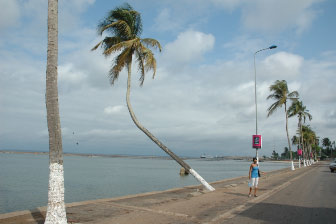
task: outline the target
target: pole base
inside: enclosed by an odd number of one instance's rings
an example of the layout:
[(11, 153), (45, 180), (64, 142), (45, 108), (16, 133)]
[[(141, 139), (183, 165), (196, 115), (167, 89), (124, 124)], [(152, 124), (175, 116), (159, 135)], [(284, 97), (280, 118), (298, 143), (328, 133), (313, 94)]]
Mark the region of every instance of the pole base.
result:
[(293, 170), (295, 170), (294, 166), (294, 162), (292, 160), (291, 162), (291, 170), (295, 171)]

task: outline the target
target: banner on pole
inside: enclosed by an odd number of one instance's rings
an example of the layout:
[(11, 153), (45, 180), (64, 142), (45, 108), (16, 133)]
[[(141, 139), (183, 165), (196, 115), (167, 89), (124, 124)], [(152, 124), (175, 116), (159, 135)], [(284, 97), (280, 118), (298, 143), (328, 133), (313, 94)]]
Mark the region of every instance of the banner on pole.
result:
[(298, 149), (297, 153), (300, 157), (302, 154), (302, 149)]
[(252, 147), (258, 149), (260, 149), (262, 146), (262, 136), (260, 135), (253, 135), (252, 138), (253, 136), (252, 143)]

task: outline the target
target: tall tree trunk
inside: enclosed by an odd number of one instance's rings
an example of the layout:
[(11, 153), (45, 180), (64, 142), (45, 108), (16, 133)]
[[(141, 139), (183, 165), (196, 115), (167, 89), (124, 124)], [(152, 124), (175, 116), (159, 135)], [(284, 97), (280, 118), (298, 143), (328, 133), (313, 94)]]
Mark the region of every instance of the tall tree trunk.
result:
[(288, 143), (289, 147), (290, 155), (291, 165), (291, 169), (294, 170), (293, 159), (292, 155), (292, 151), (290, 141), (288, 129), (288, 115), (286, 105), (286, 103), (284, 104), (285, 106), (286, 122), (286, 130)]
[(178, 163), (188, 172), (192, 174), (204, 187), (210, 191), (214, 191), (215, 189), (210, 185), (194, 170), (186, 163), (180, 158), (176, 155), (161, 142), (151, 133), (143, 126), (140, 124), (135, 115), (132, 108), (130, 101), (131, 78), (131, 66), (132, 62), (131, 60), (128, 64), (128, 70), (127, 89), (126, 100), (128, 109), (132, 119), (136, 126), (143, 132), (155, 143), (165, 152)]
[(58, 0), (48, 0), (48, 44), (47, 59), (46, 82), (46, 100), (47, 118), (49, 137), (49, 176), (48, 199), (47, 213), (45, 223), (48, 224), (65, 224), (67, 223), (64, 199), (64, 181), (63, 160), (62, 141), (60, 121), (58, 99), (57, 73), (58, 59)]
[(306, 152), (305, 153), (305, 148), (303, 140), (302, 124), (302, 119), (300, 116), (299, 120), (300, 126), (300, 131), (302, 146), (302, 153), (304, 153), (303, 157), (305, 158)]

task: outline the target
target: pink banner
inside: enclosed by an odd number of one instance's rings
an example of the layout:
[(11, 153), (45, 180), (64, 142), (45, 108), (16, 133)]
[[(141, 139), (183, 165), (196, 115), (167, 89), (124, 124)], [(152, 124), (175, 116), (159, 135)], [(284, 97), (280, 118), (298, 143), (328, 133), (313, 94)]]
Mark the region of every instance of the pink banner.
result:
[(302, 154), (302, 149), (298, 149), (297, 153), (300, 157)]

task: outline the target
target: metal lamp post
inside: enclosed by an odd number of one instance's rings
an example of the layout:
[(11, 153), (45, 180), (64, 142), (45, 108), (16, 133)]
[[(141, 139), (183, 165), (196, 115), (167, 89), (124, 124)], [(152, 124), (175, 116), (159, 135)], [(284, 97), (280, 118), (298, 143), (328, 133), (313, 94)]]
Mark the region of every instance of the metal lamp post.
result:
[[(265, 50), (268, 50), (273, 49), (278, 47), (275, 45), (274, 45), (270, 46), (270, 47), (259, 50), (254, 53), (254, 63), (255, 79), (255, 102), (256, 118), (256, 132), (255, 136), (258, 136), (258, 125), (257, 108), (257, 99), (256, 82), (256, 66), (255, 61), (256, 55), (257, 53)], [(256, 153), (257, 163), (259, 163), (258, 154), (258, 148), (261, 148), (261, 144), (262, 138), (261, 140), (261, 136), (260, 134), (258, 141), (259, 139), (260, 145), (259, 143), (260, 147), (255, 147), (256, 149)], [(253, 138), (253, 144), (255, 140), (255, 139), (254, 135)]]

